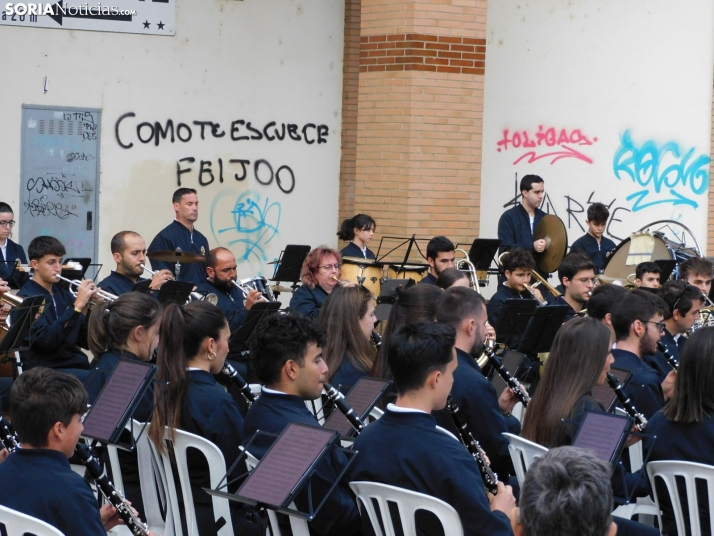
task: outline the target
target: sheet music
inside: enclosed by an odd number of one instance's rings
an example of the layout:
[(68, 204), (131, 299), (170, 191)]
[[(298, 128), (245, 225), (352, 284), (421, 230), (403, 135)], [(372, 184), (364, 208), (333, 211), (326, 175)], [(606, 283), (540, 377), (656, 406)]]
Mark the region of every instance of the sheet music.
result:
[[(345, 397), (346, 401), (361, 419), (365, 418), (365, 413), (374, 402), (376, 397), (381, 393), (387, 382), (383, 380), (379, 380), (361, 377)], [(340, 432), (341, 435), (346, 435), (352, 430), (352, 426), (339, 409), (335, 409), (325, 423), (324, 427)]]
[[(617, 398), (615, 392), (607, 383), (593, 388), (592, 395), (597, 401), (601, 403), (604, 408), (608, 411), (613, 405)], [(617, 378), (621, 385), (624, 385), (631, 375), (631, 372), (623, 369), (611, 368), (609, 372)]]
[(333, 431), (311, 426), (291, 423), (280, 436), (237, 492), (239, 496), (264, 504), (276, 507), (286, 507), (291, 494), (305, 474), (334, 436)]
[(608, 462), (612, 462), (622, 438), (629, 428), (629, 419), (604, 413), (594, 412), (588, 412), (585, 418), (581, 424), (572, 446), (588, 449), (594, 451), (597, 456)]

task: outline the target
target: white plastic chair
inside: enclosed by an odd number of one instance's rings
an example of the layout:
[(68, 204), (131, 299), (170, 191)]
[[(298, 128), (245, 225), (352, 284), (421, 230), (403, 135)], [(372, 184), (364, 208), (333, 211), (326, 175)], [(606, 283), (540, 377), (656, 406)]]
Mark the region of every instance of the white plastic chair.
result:
[(549, 451), (548, 449), (540, 445), (510, 433), (501, 434), (509, 440), (509, 451), (514, 467), (519, 485), (522, 485), (527, 471), (535, 459), (542, 456)]
[(322, 401), (322, 397), (321, 396), (316, 399), (312, 400), (305, 400), (305, 404), (308, 410), (315, 416), (318, 421), (320, 425), (324, 425), (325, 419)]
[(701, 534), (699, 511), (699, 502), (696, 491), (695, 479), (706, 480), (709, 500), (710, 529), (714, 535), (714, 466), (690, 462), (678, 461), (656, 461), (647, 463), (647, 471), (654, 494), (660, 528), (662, 524), (660, 509), (660, 501), (655, 484), (655, 479), (660, 478), (664, 481), (674, 513), (677, 529), (677, 533), (682, 535), (686, 534), (685, 527), (685, 520), (682, 508), (682, 498), (679, 494), (675, 477), (683, 477), (686, 488), (686, 500), (688, 505), (690, 533), (696, 535)]
[[(199, 436), (180, 430), (175, 430), (175, 436), (173, 442), (173, 452), (177, 472), (179, 476), (181, 491), (183, 499), (187, 530), (187, 536), (198, 536), (198, 530), (187, 462), (187, 448), (194, 448), (200, 451), (206, 458), (209, 468), (210, 488), (216, 488), (225, 475), (227, 470), (223, 455), (218, 447), (211, 442)], [(171, 442), (169, 438), (169, 429), (165, 428), (163, 441), (165, 446), (164, 452), (159, 455), (163, 466), (160, 475), (162, 483), (168, 494), (169, 502), (167, 517), (167, 534), (169, 525), (176, 534), (180, 534), (182, 527), (177, 493), (172, 468), (172, 464), (169, 449)], [(233, 536), (233, 529), (230, 511), (229, 501), (223, 498), (212, 496), (214, 519), (224, 518), (226, 524), (217, 532), (217, 536)], [(170, 523), (168, 518), (170, 514), (172, 518)]]
[[(308, 524), (304, 519), (296, 516), (288, 515), (290, 525), (293, 536), (310, 536)], [(272, 533), (273, 536), (282, 536), (282, 533), (280, 529), (277, 515), (275, 511), (268, 509), (267, 512)], [(246, 455), (246, 464), (248, 471), (252, 471), (256, 467), (259, 462), (259, 460), (249, 452), (241, 447), (241, 449)], [(289, 507), (295, 507), (294, 502)]]
[(6, 507), (0, 505), (0, 526), (4, 526), (8, 536), (65, 536), (61, 531), (45, 522), (38, 519)]
[(262, 390), (262, 385), (258, 383), (253, 383), (248, 385), (252, 393), (257, 397), (261, 396)]
[[(416, 510), (425, 510), (434, 514), (439, 520), (443, 527), (444, 534), (451, 536), (463, 536), (463, 529), (460, 517), (454, 508), (446, 502), (431, 496), (393, 486), (374, 482), (356, 481), (349, 484), (351, 488), (357, 497), (359, 505), (366, 510), (376, 536), (395, 536), (395, 529), (388, 503), (393, 503), (397, 506), (404, 536), (416, 536), (415, 516)], [(379, 505), (379, 515), (374, 507), (374, 500)], [(384, 533), (380, 525), (380, 515), (384, 528)]]

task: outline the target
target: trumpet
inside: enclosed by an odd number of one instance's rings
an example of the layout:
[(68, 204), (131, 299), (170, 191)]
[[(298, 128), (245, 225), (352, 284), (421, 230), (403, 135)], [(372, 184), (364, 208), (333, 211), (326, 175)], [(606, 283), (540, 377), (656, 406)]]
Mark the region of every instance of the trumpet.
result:
[(547, 305), (547, 301), (545, 299), (541, 298), (539, 294), (537, 293), (536, 292), (535, 286), (532, 286), (524, 283), (524, 286), (531, 296), (537, 301), (538, 301), (539, 306), (542, 306)]
[[(70, 280), (66, 278), (59, 274), (56, 274), (55, 278), (56, 277), (60, 280), (65, 282), (69, 284), (69, 289), (73, 296), (77, 297), (77, 292), (72, 290), (72, 286), (76, 286), (78, 289), (82, 282), (77, 280)], [(101, 289), (102, 288), (97, 287), (97, 296), (106, 301), (110, 303), (119, 298), (117, 296)]]
[[(217, 295), (213, 293), (209, 293), (205, 295), (195, 291), (190, 292), (190, 300), (195, 301), (206, 301), (214, 305), (218, 303)], [(153, 276), (154, 276), (158, 273), (148, 268), (143, 264), (139, 264), (142, 268)]]

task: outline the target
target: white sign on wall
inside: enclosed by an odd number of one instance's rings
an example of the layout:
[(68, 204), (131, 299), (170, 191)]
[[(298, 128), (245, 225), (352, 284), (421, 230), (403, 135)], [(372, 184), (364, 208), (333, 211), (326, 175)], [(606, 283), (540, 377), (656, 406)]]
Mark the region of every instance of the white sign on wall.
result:
[(88, 30), (110, 32), (148, 34), (174, 36), (175, 32), (175, 0), (113, 0), (86, 2), (60, 0), (51, 2), (3, 2), (0, 14), (0, 24), (4, 25), (72, 30)]
[(531, 172), (544, 177), (547, 194), (542, 209), (558, 215), (565, 223), (570, 244), (586, 232), (585, 213), (590, 203), (602, 202), (611, 208), (606, 234), (617, 243), (650, 222), (667, 219), (683, 223), (692, 230), (703, 249), (706, 245), (709, 180), (714, 36), (714, 4), (709, 0), (674, 2), (667, 0), (591, 0), (587, 1), (547, 0), (523, 3), (519, 0), (489, 1), (483, 148), (481, 235), (495, 238), (499, 216), (507, 207), (519, 201), (516, 180)]

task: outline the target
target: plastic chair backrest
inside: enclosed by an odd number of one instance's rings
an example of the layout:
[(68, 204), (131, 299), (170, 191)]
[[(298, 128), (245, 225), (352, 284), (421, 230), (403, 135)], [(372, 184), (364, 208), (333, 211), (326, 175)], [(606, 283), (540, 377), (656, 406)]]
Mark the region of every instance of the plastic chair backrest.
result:
[[(176, 471), (179, 477), (187, 529), (187, 536), (198, 536), (198, 530), (187, 462), (187, 448), (194, 448), (200, 451), (206, 458), (209, 468), (210, 488), (216, 488), (225, 475), (227, 471), (223, 455), (216, 445), (202, 437), (178, 429), (174, 431), (173, 450)], [(169, 511), (172, 515), (173, 530), (180, 534), (181, 525), (180, 512), (169, 447), (172, 443), (166, 427), (163, 440), (166, 448), (160, 455), (163, 465), (162, 479), (165, 483), (169, 498)], [(218, 536), (233, 536), (233, 530), (228, 499), (211, 496), (215, 519), (223, 518), (226, 523), (217, 533)]]
[[(304, 519), (294, 516), (288, 515), (289, 520), (293, 536), (309, 536), (310, 534), (308, 524)], [(282, 536), (276, 512), (269, 509), (267, 511), (272, 534), (274, 536)], [(246, 455), (246, 464), (248, 471), (252, 471), (259, 462), (259, 460), (249, 452), (244, 449), (242, 449)], [(294, 502), (289, 506), (295, 507)]]
[[(630, 462), (630, 471), (634, 473), (644, 466), (643, 459), (643, 450), (642, 441), (637, 441), (636, 443), (627, 448)], [(615, 414), (621, 416), (628, 416), (627, 412), (623, 409), (615, 406)]]
[[(664, 482), (673, 508), (678, 534), (701, 534), (698, 497), (696, 491), (695, 480), (705, 480), (707, 484), (710, 532), (714, 535), (714, 466), (690, 462), (678, 461), (656, 461), (647, 463), (647, 471), (651, 486), (653, 490), (658, 512), (659, 526), (662, 527), (660, 499), (655, 484), (656, 478), (661, 478)], [(686, 499), (688, 507), (690, 532), (685, 531), (685, 520), (682, 508), (682, 498), (679, 494), (675, 477), (682, 477), (685, 483), (686, 491)]]
[[(434, 514), (442, 524), (444, 534), (451, 536), (463, 536), (464, 532), (459, 515), (452, 506), (441, 500), (431, 496), (393, 486), (374, 482), (356, 481), (350, 483), (350, 487), (356, 495), (360, 506), (366, 510), (376, 536), (395, 536), (395, 529), (388, 503), (396, 504), (399, 514), (404, 536), (416, 536), (415, 516), (416, 510), (425, 510)], [(374, 507), (375, 500), (379, 508), (379, 515)], [(385, 532), (381, 531), (380, 516)]]
[(509, 433), (501, 434), (509, 440), (509, 450), (519, 484), (523, 483), (527, 470), (536, 458), (540, 457), (546, 453), (548, 449), (538, 444)]
[(325, 419), (322, 401), (322, 397), (318, 397), (317, 399), (311, 400), (305, 400), (305, 404), (308, 410), (315, 416), (318, 421), (320, 425), (324, 425)]
[(0, 505), (0, 527), (4, 526), (7, 536), (65, 536), (61, 531), (45, 522), (38, 519), (6, 507)]
[[(135, 441), (139, 436), (136, 446), (141, 493), (147, 525), (152, 530), (159, 534), (171, 535), (173, 531), (173, 517), (168, 504), (165, 478), (162, 478), (163, 472), (163, 464), (161, 459), (150, 440), (148, 434), (148, 429), (139, 437), (141, 430), (149, 424), (133, 420)], [(112, 460), (112, 472), (116, 474), (114, 467)]]

